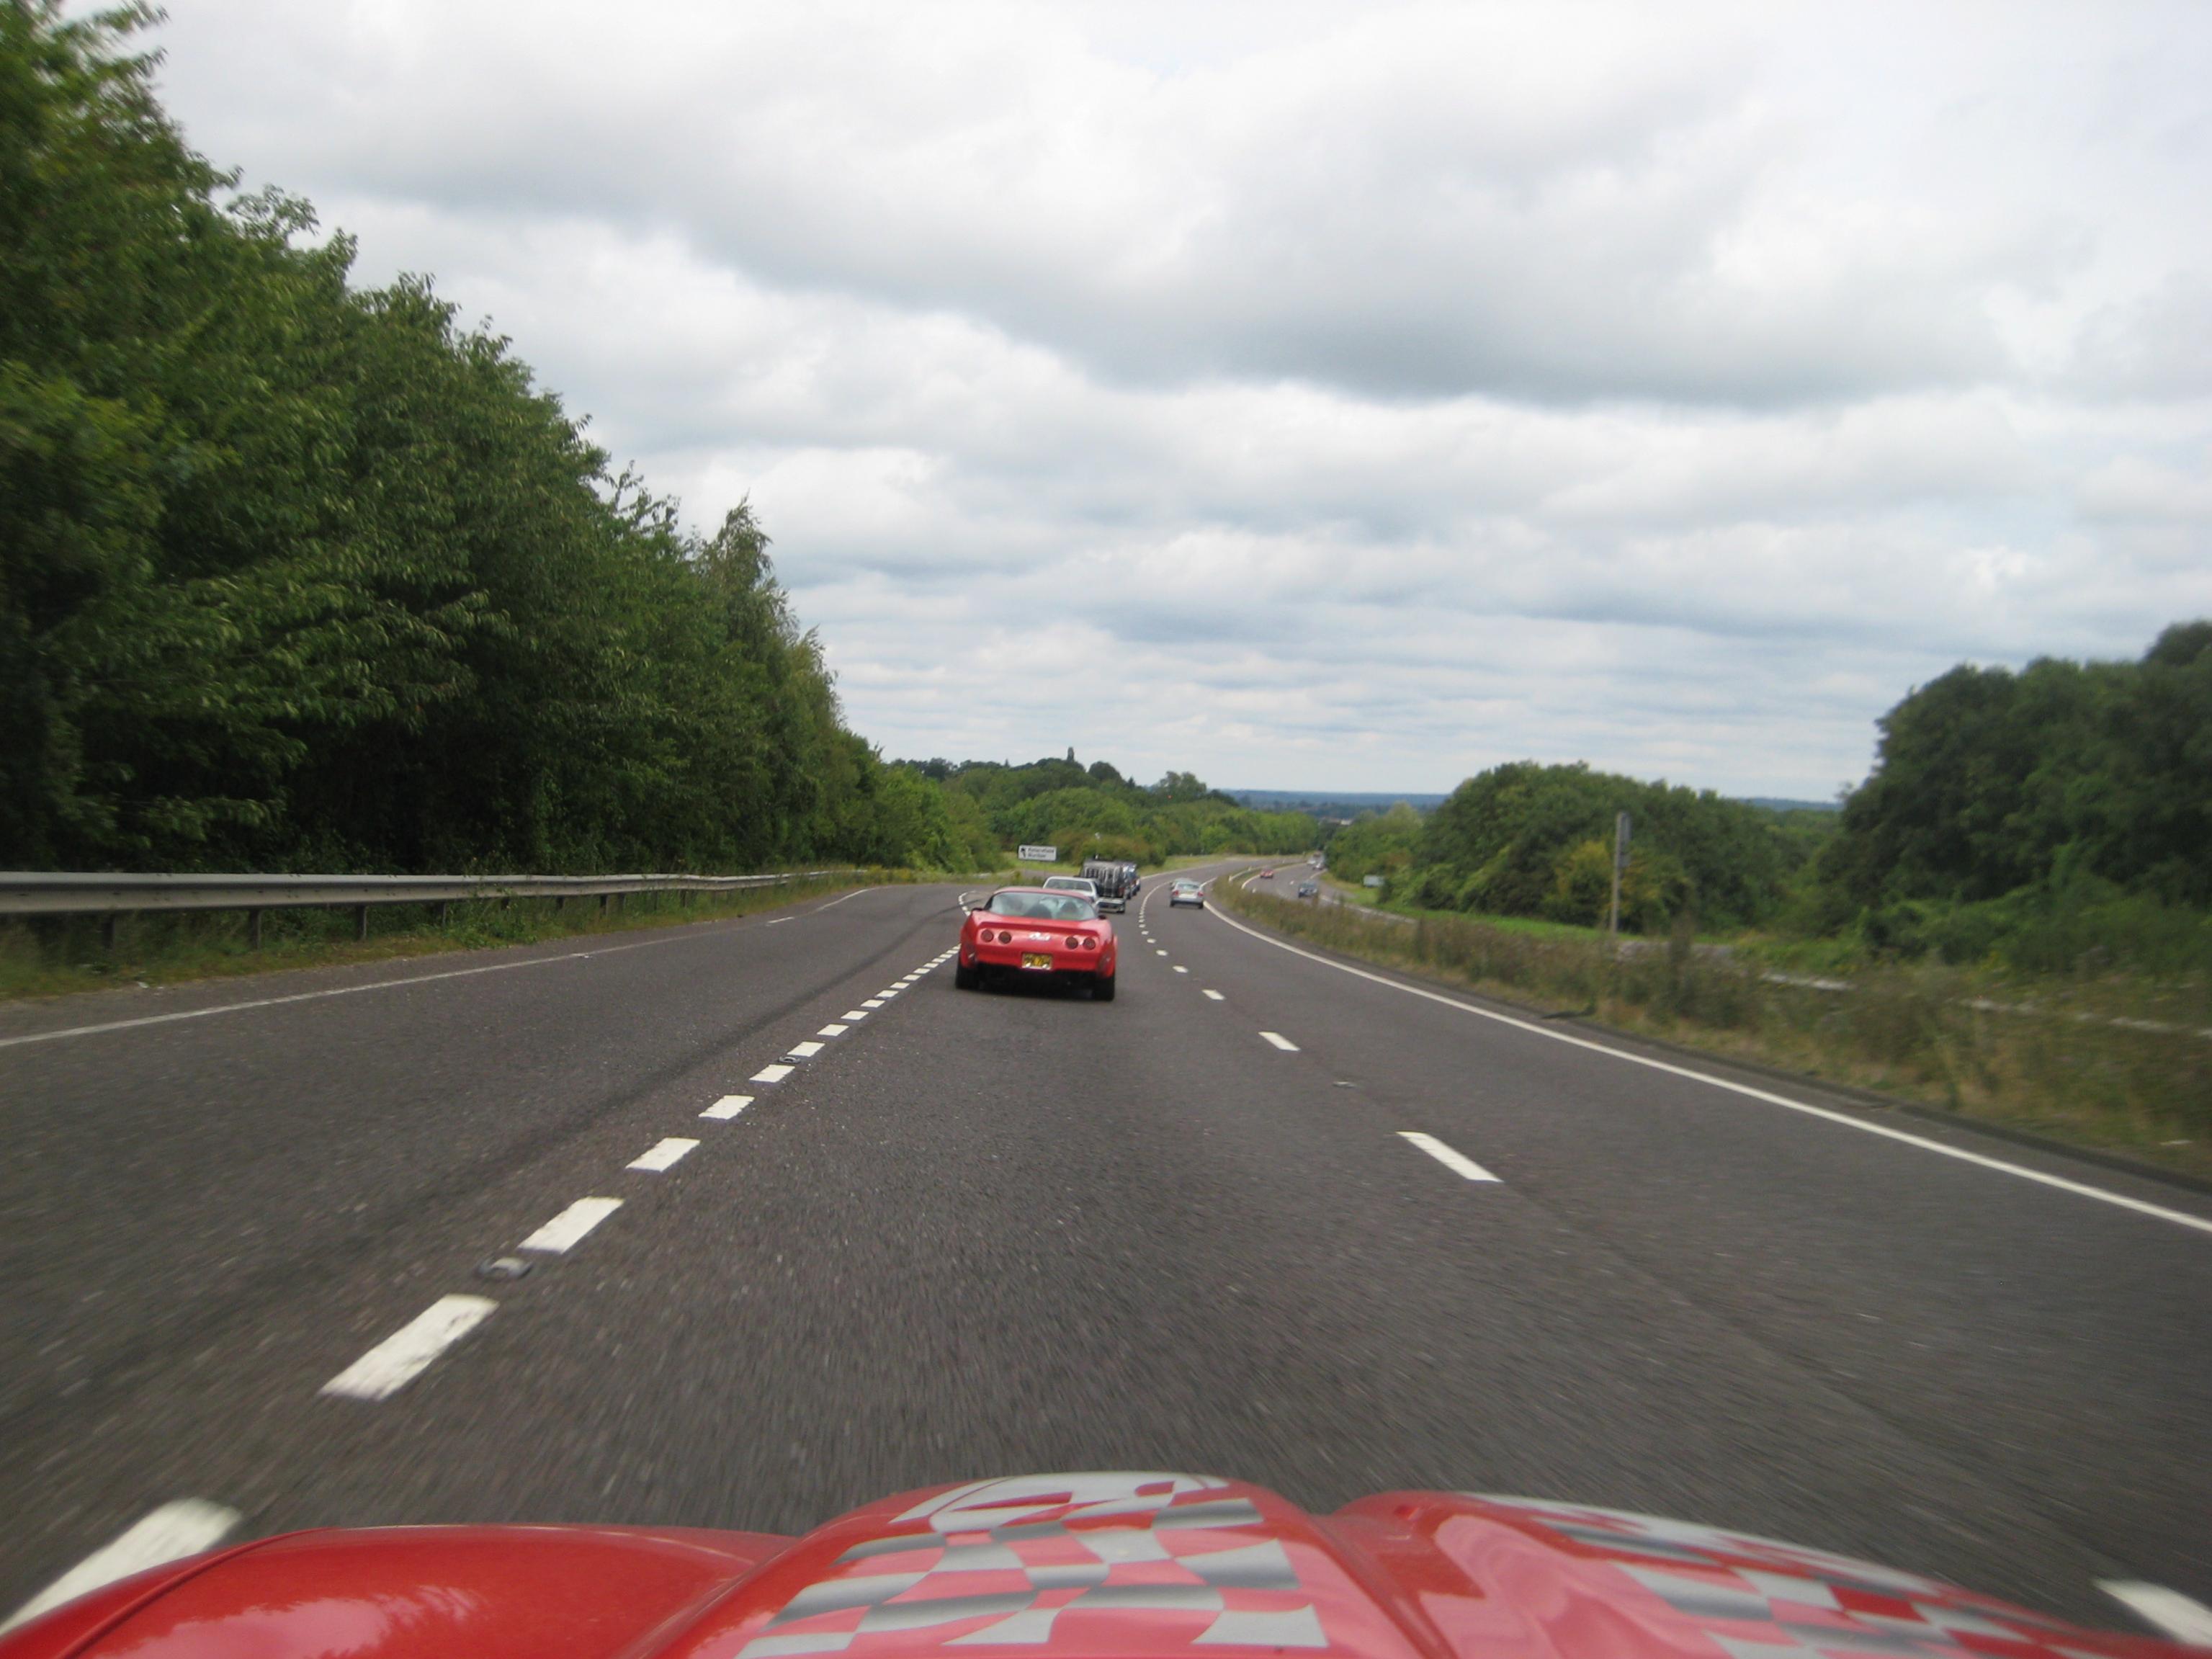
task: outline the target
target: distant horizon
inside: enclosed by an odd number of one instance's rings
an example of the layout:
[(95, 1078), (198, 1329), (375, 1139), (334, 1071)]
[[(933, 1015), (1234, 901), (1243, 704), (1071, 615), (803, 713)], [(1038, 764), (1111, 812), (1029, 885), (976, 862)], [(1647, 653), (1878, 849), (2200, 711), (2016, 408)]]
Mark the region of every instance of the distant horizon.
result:
[[(1246, 797), (1260, 797), (1273, 800), (1297, 800), (1354, 805), (1394, 805), (1401, 801), (1418, 806), (1442, 803), (1453, 791), (1387, 791), (1268, 788), (1254, 787), (1214, 786), (1219, 792), (1244, 802)], [(1839, 803), (1832, 799), (1820, 800), (1784, 794), (1735, 794), (1716, 790), (1723, 798), (1775, 809), (1839, 811)]]

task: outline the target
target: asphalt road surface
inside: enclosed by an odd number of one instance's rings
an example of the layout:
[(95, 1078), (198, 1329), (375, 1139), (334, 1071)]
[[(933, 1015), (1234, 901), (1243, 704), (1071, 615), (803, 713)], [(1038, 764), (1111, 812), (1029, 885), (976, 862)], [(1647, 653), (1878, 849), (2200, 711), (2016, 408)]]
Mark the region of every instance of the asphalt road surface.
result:
[[(0, 1165), (0, 1613), (155, 1514), (240, 1536), (322, 1523), (586, 1519), (796, 1531), (895, 1489), (1036, 1468), (1184, 1468), (1257, 1480), (1314, 1507), (1395, 1486), (1542, 1495), (1672, 1515), (1875, 1558), (2100, 1625), (2130, 1624), (2100, 1581), (2142, 1581), (2212, 1601), (2212, 1199), (2046, 1153), (1665, 1056), (1664, 1066), (1285, 948), (1215, 912), (1170, 909), (1157, 876), (1122, 928), (1120, 1000), (953, 988), (958, 889), (902, 885), (683, 930), (0, 1009), (0, 1078), (9, 1152)], [(480, 1276), (500, 1256), (531, 1265), (520, 1279)]]

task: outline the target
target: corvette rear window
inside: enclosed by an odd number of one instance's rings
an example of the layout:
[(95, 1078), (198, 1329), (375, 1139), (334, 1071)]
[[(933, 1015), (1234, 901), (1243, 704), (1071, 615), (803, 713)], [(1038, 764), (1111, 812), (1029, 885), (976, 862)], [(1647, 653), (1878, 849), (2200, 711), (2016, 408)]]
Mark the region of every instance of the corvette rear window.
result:
[(1082, 897), (1054, 894), (1010, 892), (994, 893), (987, 908), (991, 914), (1017, 918), (1059, 921), (1085, 921), (1096, 920), (1098, 915), (1093, 904)]

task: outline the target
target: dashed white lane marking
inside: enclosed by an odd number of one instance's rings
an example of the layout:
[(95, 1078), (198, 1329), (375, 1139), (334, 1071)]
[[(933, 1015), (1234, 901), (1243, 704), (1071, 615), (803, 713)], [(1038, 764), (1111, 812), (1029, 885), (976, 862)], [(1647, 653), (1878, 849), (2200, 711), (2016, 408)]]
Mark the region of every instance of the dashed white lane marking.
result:
[(720, 1121), (727, 1121), (736, 1118), (752, 1103), (753, 1096), (732, 1095), (722, 1097), (699, 1115), (703, 1118)]
[(498, 1304), (483, 1297), (453, 1295), (443, 1297), (323, 1386), (321, 1394), (372, 1401), (381, 1401), (404, 1386), (494, 1312)]
[(1299, 1052), (1297, 1046), (1279, 1034), (1273, 1031), (1262, 1030), (1259, 1035), (1265, 1040), (1280, 1050), (1290, 1052)]
[(1164, 957), (1167, 957), (1169, 953), (1164, 948), (1156, 950), (1156, 955)]
[(1470, 1182), (1499, 1182), (1499, 1178), (1438, 1139), (1420, 1132), (1400, 1132), (1401, 1137)]
[(1224, 994), (1217, 990), (1207, 988), (1203, 990), (1202, 994), (1208, 999), (1216, 1001), (1221, 1001), (1225, 1000)]
[(2142, 1581), (2098, 1580), (2099, 1587), (2175, 1642), (2212, 1647), (2212, 1609), (2179, 1592)]
[(787, 1051), (789, 1056), (799, 1059), (810, 1059), (819, 1054), (826, 1045), (819, 1041), (806, 1041), (795, 1043)]
[(748, 1079), (757, 1084), (776, 1084), (787, 1078), (797, 1068), (788, 1064), (772, 1064), (764, 1066)]
[(888, 1000), (896, 997), (902, 988), (892, 987), (878, 992), (878, 997), (884, 1000)]
[(846, 1034), (849, 1028), (847, 1024), (832, 1023), (820, 1029), (817, 1032), (817, 1036), (834, 1038)]
[(861, 1007), (865, 1010), (878, 1010), (883, 1005), (881, 999), (871, 999), (862, 1001)]
[(1188, 970), (1187, 967), (1178, 964), (1172, 966), (1172, 971), (1177, 974), (1188, 974)]
[(240, 1514), (224, 1506), (197, 1499), (183, 1499), (161, 1505), (49, 1585), (0, 1623), (0, 1633), (112, 1582), (211, 1548), (240, 1522)]
[(684, 1158), (700, 1144), (696, 1139), (665, 1138), (626, 1166), (629, 1170), (657, 1173), (665, 1171)]
[(870, 1017), (865, 1009), (847, 1011), (840, 1016), (841, 1019), (850, 1024), (856, 1024)]
[(1267, 945), (1389, 988), (1524, 1031), (1533, 1036), (1599, 1054), (1613, 1060), (1681, 1078), (1971, 1164), (2144, 1214), (2211, 1235), (2212, 1220), (1947, 1144), (1753, 1086), (1559, 1031), (1331, 959), (1271, 937), (1216, 911), (1208, 910), (1218, 921)]
[(520, 1243), (520, 1249), (558, 1254), (567, 1251), (618, 1209), (624, 1201), (617, 1198), (591, 1197), (576, 1200)]

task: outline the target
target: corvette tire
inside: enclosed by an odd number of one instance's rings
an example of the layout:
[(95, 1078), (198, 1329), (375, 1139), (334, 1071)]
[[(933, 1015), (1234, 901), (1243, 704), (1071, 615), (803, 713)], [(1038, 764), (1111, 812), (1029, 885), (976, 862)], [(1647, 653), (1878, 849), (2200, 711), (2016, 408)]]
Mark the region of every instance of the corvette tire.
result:
[(981, 976), (980, 965), (957, 964), (954, 980), (956, 989), (969, 990), (979, 988)]
[(1115, 1000), (1116, 990), (1115, 976), (1109, 975), (1097, 977), (1093, 980), (1091, 995), (1094, 1001), (1111, 1001)]

